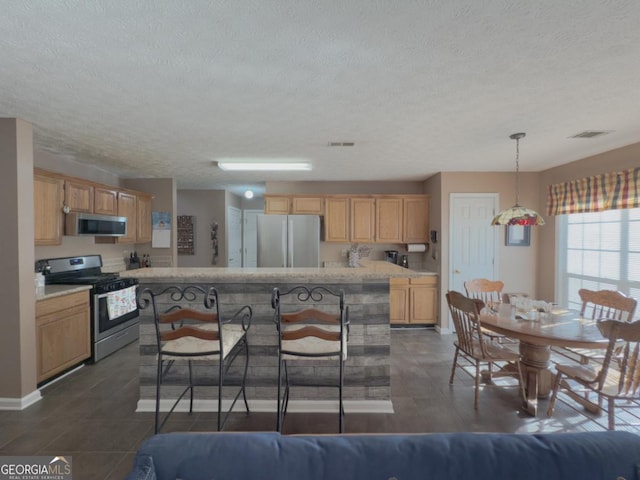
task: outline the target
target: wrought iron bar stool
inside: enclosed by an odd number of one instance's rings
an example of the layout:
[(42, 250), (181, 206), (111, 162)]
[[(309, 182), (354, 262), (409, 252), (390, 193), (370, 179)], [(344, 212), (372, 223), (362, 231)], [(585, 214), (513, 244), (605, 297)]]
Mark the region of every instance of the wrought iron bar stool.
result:
[[(197, 384), (193, 371), (195, 363), (203, 367), (198, 367), (199, 371), (215, 362), (217, 366), (217, 428), (219, 432), (223, 427), (241, 394), (248, 414), (249, 410), (245, 389), (249, 360), (249, 350), (247, 336), (252, 317), (252, 308), (245, 304), (230, 318), (224, 319), (220, 312), (220, 303), (216, 287), (204, 287), (193, 285), (183, 286), (169, 286), (157, 292), (147, 288), (140, 293), (139, 300), (142, 309), (152, 305), (157, 345), (157, 362), (155, 424), (155, 433), (158, 433), (184, 396), (189, 392), (189, 413), (193, 413), (194, 387), (212, 384), (211, 380)], [(161, 386), (169, 381), (173, 384), (179, 383), (180, 376), (178, 371), (168, 378), (172, 367), (178, 369), (178, 365), (186, 362), (188, 371), (188, 384), (175, 401), (161, 423), (160, 415)], [(241, 354), (245, 358), (243, 371), (239, 387), (226, 413), (222, 416), (222, 394), (226, 375), (234, 362)]]
[[(290, 388), (293, 384), (288, 371), (288, 362), (299, 360), (318, 360), (334, 362), (338, 370), (338, 380), (334, 383), (314, 383), (313, 386), (326, 387), (338, 387), (338, 396), (339, 430), (341, 434), (344, 430), (343, 384), (344, 380), (344, 363), (347, 358), (347, 346), (349, 329), (348, 306), (345, 306), (344, 291), (335, 292), (323, 286), (310, 287), (297, 286), (283, 292), (276, 288), (272, 291), (272, 306), (274, 310), (274, 319), (278, 332), (278, 370), (277, 431), (281, 432), (289, 400)], [(309, 386), (309, 382), (295, 384)]]

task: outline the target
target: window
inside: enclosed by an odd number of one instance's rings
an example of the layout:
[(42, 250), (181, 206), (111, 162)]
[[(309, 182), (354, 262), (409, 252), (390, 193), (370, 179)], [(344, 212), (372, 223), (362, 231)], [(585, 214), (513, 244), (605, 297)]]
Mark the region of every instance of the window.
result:
[[(560, 304), (573, 309), (580, 309), (581, 303), (578, 294), (580, 288), (595, 290), (608, 289), (620, 291), (640, 301), (640, 208), (633, 209), (609, 210), (592, 213), (578, 213), (558, 216), (559, 234), (558, 263), (559, 267), (557, 296)], [(640, 319), (640, 313), (637, 308), (634, 319)]]

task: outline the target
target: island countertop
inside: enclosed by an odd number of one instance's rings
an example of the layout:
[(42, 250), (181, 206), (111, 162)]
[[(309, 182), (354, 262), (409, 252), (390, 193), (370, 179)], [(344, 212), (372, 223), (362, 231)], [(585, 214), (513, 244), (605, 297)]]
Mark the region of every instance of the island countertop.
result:
[(289, 281), (310, 281), (328, 279), (349, 281), (360, 280), (385, 280), (391, 278), (413, 278), (437, 275), (432, 272), (420, 272), (398, 266), (389, 262), (383, 261), (361, 260), (361, 267), (313, 268), (298, 268), (294, 267), (284, 268), (247, 267), (243, 268), (215, 267), (176, 267), (146, 268), (124, 271), (119, 274), (124, 277), (134, 277), (143, 280), (154, 280), (184, 282), (191, 282), (219, 280), (229, 281), (238, 280), (246, 280), (250, 278), (254, 281), (272, 281), (285, 278)]

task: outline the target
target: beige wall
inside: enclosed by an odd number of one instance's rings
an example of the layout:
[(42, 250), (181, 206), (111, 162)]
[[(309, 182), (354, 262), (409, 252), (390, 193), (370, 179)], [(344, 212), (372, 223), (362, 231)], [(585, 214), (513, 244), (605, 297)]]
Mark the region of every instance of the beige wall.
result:
[(538, 195), (539, 199), (538, 209), (545, 217), (547, 223), (539, 232), (538, 252), (539, 260), (539, 274), (537, 280), (537, 290), (541, 298), (549, 299), (554, 298), (556, 279), (556, 232), (555, 217), (546, 216), (546, 199), (549, 185), (592, 175), (624, 170), (640, 165), (640, 142), (628, 146), (603, 153), (541, 172)]
[(2, 118), (0, 122), (0, 197), (3, 215), (3, 232), (0, 238), (0, 269), (3, 273), (0, 282), (0, 303), (2, 307), (2, 333), (0, 337), (0, 362), (2, 366), (0, 380), (0, 404), (6, 400), (22, 402), (27, 396), (36, 393), (36, 364), (34, 262), (33, 183), (33, 133), (31, 124), (21, 120)]
[[(431, 252), (428, 252), (430, 269), (437, 271), (440, 275), (440, 328), (447, 332), (449, 328), (449, 318), (445, 295), (450, 287), (450, 264), (449, 260), (450, 226), (450, 194), (455, 193), (498, 193), (500, 210), (510, 207), (515, 203), (515, 177), (513, 173), (493, 172), (442, 172), (424, 182), (424, 189), (431, 195), (430, 228), (439, 230), (440, 240), (438, 246), (431, 246)], [(493, 227), (500, 230), (497, 234), (497, 247), (498, 277), (505, 282), (505, 289), (509, 291), (521, 291), (536, 296), (537, 263), (538, 253), (538, 229), (532, 229), (531, 247), (505, 247), (504, 242), (504, 227)], [(520, 173), (520, 204), (534, 208), (539, 204), (539, 173)], [(438, 260), (433, 259), (434, 248), (436, 255)]]
[(211, 226), (214, 222), (218, 222), (218, 242), (219, 248), (216, 266), (223, 267), (227, 265), (226, 242), (226, 229), (225, 225), (226, 213), (226, 192), (222, 190), (178, 190), (178, 215), (190, 215), (195, 217), (195, 244), (194, 255), (179, 255), (177, 263), (179, 267), (205, 267), (212, 266), (213, 250), (211, 238)]

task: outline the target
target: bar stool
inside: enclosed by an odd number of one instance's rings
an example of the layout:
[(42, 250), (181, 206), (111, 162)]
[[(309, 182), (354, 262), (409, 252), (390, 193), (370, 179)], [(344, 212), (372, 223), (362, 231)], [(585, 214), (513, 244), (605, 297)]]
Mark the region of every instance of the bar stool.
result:
[[(349, 328), (348, 306), (345, 306), (344, 291), (334, 292), (323, 286), (310, 287), (296, 286), (284, 292), (275, 287), (272, 293), (272, 306), (274, 310), (274, 320), (278, 333), (278, 387), (276, 428), (278, 432), (282, 431), (283, 421), (286, 414), (291, 386), (295, 386), (290, 377), (287, 362), (299, 360), (320, 360), (334, 363), (338, 370), (337, 382), (312, 384), (321, 387), (338, 387), (339, 432), (343, 433), (344, 427), (343, 388), (344, 364), (347, 358), (347, 348)], [(303, 383), (296, 384), (310, 386), (308, 379)]]
[[(215, 287), (203, 287), (195, 285), (170, 286), (156, 292), (148, 288), (144, 289), (140, 295), (141, 309), (152, 305), (157, 345), (157, 365), (155, 419), (155, 433), (159, 432), (182, 398), (189, 392), (189, 413), (193, 413), (194, 388), (198, 386), (211, 385), (211, 381), (197, 384), (193, 371), (193, 363), (208, 366), (217, 363), (217, 430), (221, 430), (241, 394), (248, 414), (249, 410), (245, 389), (249, 360), (249, 352), (247, 334), (252, 318), (252, 308), (245, 304), (230, 319), (224, 319), (220, 313), (218, 293)], [(166, 380), (171, 368), (186, 362), (188, 369), (188, 384), (175, 401), (164, 419), (160, 423), (160, 407), (161, 387)], [(222, 393), (226, 375), (234, 362), (242, 354), (245, 359), (243, 372), (240, 385), (226, 413), (222, 417)], [(178, 371), (170, 378), (173, 384), (179, 376)]]

